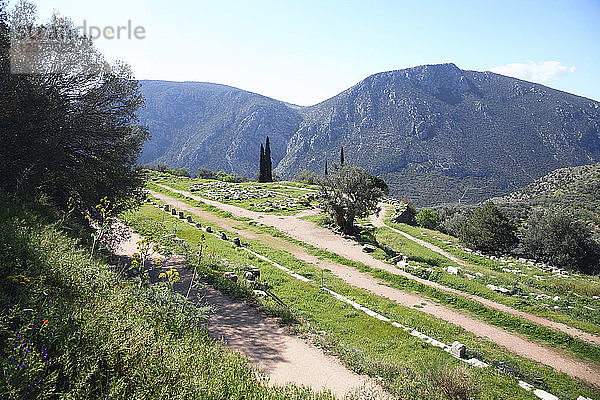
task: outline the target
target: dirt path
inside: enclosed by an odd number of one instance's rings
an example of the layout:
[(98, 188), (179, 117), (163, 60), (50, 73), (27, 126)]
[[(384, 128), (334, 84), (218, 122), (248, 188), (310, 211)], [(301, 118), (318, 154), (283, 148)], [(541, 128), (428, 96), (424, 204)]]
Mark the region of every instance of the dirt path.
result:
[[(235, 222), (229, 219), (218, 217), (210, 213), (184, 203), (166, 195), (151, 191), (150, 193), (164, 202), (199, 216), (224, 229), (230, 229), (241, 237), (247, 239), (258, 240), (276, 249), (287, 251), (297, 258), (313, 264), (318, 268), (331, 270), (329, 271), (350, 285), (369, 291), (374, 294), (387, 298), (402, 306), (411, 307), (419, 305), (418, 310), (459, 326), (478, 336), (483, 337), (504, 347), (509, 351), (522, 356), (550, 366), (558, 371), (564, 372), (600, 388), (600, 366), (593, 363), (574, 358), (562, 350), (553, 348), (529, 341), (524, 337), (487, 323), (445, 306), (433, 303), (429, 299), (386, 286), (384, 282), (353, 268), (318, 258), (310, 253), (305, 248), (272, 236), (234, 228)], [(275, 216), (276, 220), (287, 220), (291, 217), (283, 217)], [(225, 209), (237, 216), (232, 208)], [(264, 218), (257, 220), (268, 225)], [(211, 202), (212, 205), (218, 206), (219, 202)], [(249, 216), (245, 212), (238, 216)], [(194, 199), (203, 199), (192, 195)], [(389, 264), (381, 263), (392, 268)], [(301, 220), (295, 221), (306, 222)]]
[[(213, 307), (207, 327), (209, 335), (218, 340), (222, 340), (226, 346), (247, 356), (252, 363), (268, 375), (271, 384), (280, 385), (291, 383), (310, 387), (317, 391), (329, 390), (340, 399), (348, 393), (370, 382), (370, 377), (357, 374), (347, 369), (337, 358), (324, 354), (322, 350), (296, 336), (289, 333), (272, 318), (267, 317), (255, 308), (224, 295), (205, 284), (201, 289), (193, 289), (189, 299), (195, 299), (198, 304)], [(187, 293), (192, 274), (183, 267), (180, 259), (173, 257), (164, 261), (164, 269), (177, 268), (183, 281), (175, 284), (174, 290), (184, 295)], [(123, 256), (132, 256), (137, 250), (137, 242), (142, 238), (133, 232), (131, 238), (122, 244), (115, 254)], [(161, 255), (154, 257), (165, 259)]]
[[(592, 344), (600, 346), (600, 337), (573, 327), (525, 312), (485, 298), (445, 286), (439, 283), (420, 278), (387, 263), (377, 259), (362, 251), (362, 246), (353, 240), (346, 239), (326, 229), (321, 228), (309, 221), (298, 219), (298, 216), (287, 216), (265, 215), (239, 207), (226, 204), (196, 196), (189, 192), (176, 190), (164, 185), (159, 185), (166, 189), (182, 194), (229, 212), (236, 217), (246, 217), (273, 227), (285, 233), (289, 236), (318, 248), (324, 249), (351, 260), (360, 262), (369, 266), (387, 271), (393, 274), (401, 275), (431, 287), (465, 297), (483, 304), (491, 308), (517, 316), (546, 327), (563, 332)], [(446, 252), (438, 247), (393, 228), (387, 227), (419, 244), (439, 253), (464, 266), (468, 264)], [(382, 213), (372, 221), (377, 226), (382, 226), (384, 216)]]
[(445, 257), (458, 264), (466, 267), (470, 267), (470, 264), (446, 251), (437, 246), (425, 241), (421, 239), (416, 238), (409, 234), (389, 226), (384, 222), (385, 218), (385, 209), (386, 208), (382, 207), (382, 211), (377, 215), (372, 215), (370, 218), (371, 223), (376, 227), (384, 227), (388, 228), (393, 231), (402, 235), (410, 240), (439, 254)]
[[(549, 320), (539, 316), (518, 310), (498, 302), (450, 288), (445, 288), (445, 290), (458, 294), (481, 303), (489, 307), (523, 318), (540, 325), (566, 333), (592, 344), (600, 346), (600, 337), (565, 324)], [(374, 226), (379, 227), (385, 227), (405, 237), (410, 240), (435, 252), (465, 267), (471, 267), (471, 265), (437, 246), (415, 237), (407, 233), (394, 228), (384, 223), (385, 213), (381, 212), (378, 216), (372, 216), (370, 219)]]

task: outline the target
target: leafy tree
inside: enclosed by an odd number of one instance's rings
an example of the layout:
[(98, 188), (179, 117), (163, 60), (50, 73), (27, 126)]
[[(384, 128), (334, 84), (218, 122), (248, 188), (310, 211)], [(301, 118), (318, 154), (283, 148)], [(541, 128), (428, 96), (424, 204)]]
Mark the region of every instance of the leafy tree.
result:
[(321, 202), (319, 206), (329, 214), (343, 232), (351, 235), (354, 231), (354, 219), (365, 217), (374, 212), (378, 212), (380, 209), (378, 205), (379, 200), (383, 197), (384, 193), (380, 186), (373, 176), (367, 173), (361, 168), (349, 165), (342, 165), (337, 167), (322, 180), (320, 192)]
[(199, 168), (197, 172), (197, 177), (203, 179), (216, 179), (216, 173), (206, 168), (202, 167), (203, 168)]
[(459, 235), (462, 241), (480, 250), (486, 252), (504, 252), (510, 250), (517, 243), (516, 226), (507, 216), (502, 213), (492, 201), (488, 201), (483, 205), (476, 208), (471, 215), (467, 218), (459, 229)]
[(182, 168), (176, 167), (171, 170), (170, 171), (171, 174), (177, 176), (190, 177), (190, 175), (186, 168)]
[(376, 187), (380, 188), (382, 191), (384, 195), (389, 195), (390, 190), (388, 185), (387, 184), (383, 179), (379, 177), (374, 175), (370, 175)]
[[(35, 6), (27, 2), (19, 2), (8, 19), (3, 11), (0, 32), (0, 133), (0, 160), (1, 186), (8, 191), (44, 195), (59, 207), (66, 208), (70, 197), (75, 199), (78, 208), (94, 212), (94, 207), (104, 196), (114, 204), (134, 196), (143, 196), (143, 172), (135, 166), (142, 144), (147, 137), (147, 130), (139, 125), (137, 112), (144, 102), (139, 86), (128, 65), (120, 62), (109, 64), (88, 39), (80, 35), (70, 20), (55, 15), (47, 24), (39, 25), (36, 20)], [(18, 33), (32, 28), (39, 35), (53, 35), (50, 41), (22, 38), (10, 46), (9, 35), (19, 38)], [(11, 73), (11, 65), (15, 72), (36, 72), (32, 73)]]
[(429, 229), (434, 230), (438, 229), (441, 221), (439, 214), (434, 210), (429, 209), (425, 209), (420, 211), (416, 217), (416, 221), (419, 226)]
[(296, 175), (294, 179), (295, 181), (300, 182), (307, 184), (319, 184), (320, 182), (320, 177), (318, 174), (311, 170), (305, 170)]
[(575, 218), (570, 214), (559, 208), (552, 209), (535, 209), (526, 221), (522, 241), (525, 252), (530, 256), (557, 266), (580, 270), (587, 273), (600, 273), (600, 247), (593, 237), (592, 230), (582, 221)]

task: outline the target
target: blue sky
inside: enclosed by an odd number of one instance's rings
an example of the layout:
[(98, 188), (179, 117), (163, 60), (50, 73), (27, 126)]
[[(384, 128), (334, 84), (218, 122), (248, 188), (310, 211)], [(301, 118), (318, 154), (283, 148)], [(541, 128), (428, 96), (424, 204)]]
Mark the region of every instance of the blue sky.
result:
[(188, 80), (223, 83), (300, 105), (309, 105), (327, 99), (373, 73), (423, 64), (453, 62), (462, 69), (489, 70), (537, 82), (600, 101), (600, 0), (542, 1), (525, 0), (479, 1), (329, 1), (262, 1), (202, 1), (107, 0), (100, 2), (73, 0), (35, 0), (41, 18), (47, 18), (55, 11), (72, 18), (77, 25), (114, 26), (124, 25), (131, 19), (133, 26), (143, 26), (146, 32), (145, 40), (96, 40), (96, 44), (110, 59), (119, 58), (130, 62), (138, 79)]

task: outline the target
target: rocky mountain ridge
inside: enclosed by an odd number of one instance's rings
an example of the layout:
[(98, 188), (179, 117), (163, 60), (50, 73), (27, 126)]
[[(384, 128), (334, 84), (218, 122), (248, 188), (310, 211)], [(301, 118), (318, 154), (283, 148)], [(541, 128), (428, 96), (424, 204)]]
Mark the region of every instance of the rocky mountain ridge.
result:
[(558, 168), (600, 162), (600, 103), (533, 83), (488, 72), (464, 71), (452, 64), (422, 66), (374, 74), (332, 98), (310, 107), (298, 107), (263, 96), (222, 85), (204, 83), (143, 81), (142, 89), (148, 101), (148, 108), (140, 114), (141, 121), (149, 125), (153, 137), (146, 145), (140, 162), (183, 166), (192, 170), (202, 167), (238, 172), (253, 177), (258, 169), (258, 149), (265, 136), (270, 136), (275, 174), (287, 179), (306, 169), (322, 172), (325, 160), (336, 163), (340, 147), (344, 146), (347, 162), (359, 165), (387, 180), (395, 196), (407, 197), (419, 205), (451, 203), (474, 203), (483, 199), (511, 192)]

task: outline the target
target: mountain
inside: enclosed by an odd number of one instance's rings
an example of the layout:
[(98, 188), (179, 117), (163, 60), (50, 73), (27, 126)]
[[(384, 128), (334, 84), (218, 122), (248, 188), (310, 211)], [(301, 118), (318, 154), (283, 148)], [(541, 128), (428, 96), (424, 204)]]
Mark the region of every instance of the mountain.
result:
[(346, 161), (361, 166), (386, 180), (395, 196), (407, 197), (420, 206), (447, 203), (471, 203), (512, 192), (558, 168), (600, 162), (600, 103), (540, 85), (488, 72), (464, 71), (452, 64), (422, 66), (375, 74), (330, 99), (310, 107), (299, 107), (230, 87), (204, 83), (142, 82), (142, 89), (148, 100), (148, 108), (140, 114), (141, 120), (149, 125), (153, 137), (147, 144), (141, 161), (148, 163), (162, 162), (194, 169), (203, 166), (215, 170), (222, 169), (254, 176), (258, 167), (258, 149), (265, 136), (270, 136), (276, 175), (289, 179), (306, 168), (321, 172), (326, 161), (337, 162), (340, 147), (344, 146)]
[(550, 173), (521, 189), (503, 197), (493, 199), (495, 203), (504, 208), (516, 210), (512, 212), (522, 217), (527, 215), (529, 210), (534, 207), (546, 207), (558, 206), (572, 211), (584, 220), (593, 223), (596, 227), (600, 227), (600, 163), (573, 167), (561, 168)]
[(192, 171), (204, 166), (215, 171), (222, 170), (241, 173), (253, 177), (258, 169), (260, 144), (269, 136), (273, 165), (277, 164), (285, 155), (287, 143), (292, 134), (296, 131), (301, 119), (294, 106), (263, 96), (228, 86), (209, 83), (187, 82), (141, 81), (142, 92), (146, 98), (146, 107), (139, 113), (140, 121), (149, 127), (151, 139), (145, 143), (139, 162), (146, 164), (165, 163), (170, 166), (184, 167)]

